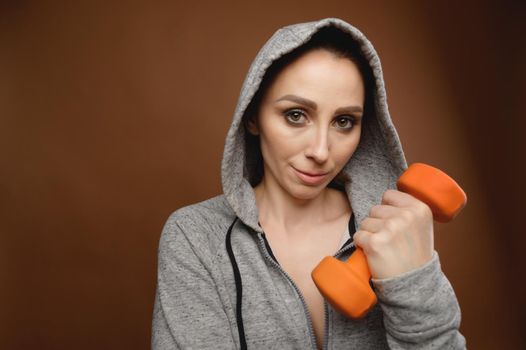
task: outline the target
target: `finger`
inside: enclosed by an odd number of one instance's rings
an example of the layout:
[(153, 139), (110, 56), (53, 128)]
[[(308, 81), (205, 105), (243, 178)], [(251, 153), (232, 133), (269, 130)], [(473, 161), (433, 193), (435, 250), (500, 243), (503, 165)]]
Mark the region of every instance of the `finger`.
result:
[(399, 215), (400, 209), (400, 208), (390, 205), (375, 205), (377, 206), (373, 206), (369, 212), (369, 218), (383, 219), (387, 219)]
[(365, 251), (368, 250), (369, 244), (370, 239), (373, 234), (370, 232), (363, 230), (359, 229), (353, 236), (353, 240), (356, 245), (361, 248)]
[(362, 230), (367, 231), (372, 233), (376, 233), (383, 229), (384, 225), (384, 220), (378, 218), (372, 217), (367, 217), (361, 222), (360, 226), (360, 230)]
[[(417, 214), (417, 216), (433, 216), (430, 207), (424, 202), (416, 198), (409, 194), (395, 190), (387, 190), (384, 194), (382, 198), (382, 204), (385, 205), (390, 206), (401, 209), (408, 209), (413, 212)], [(386, 212), (384, 215), (388, 215)]]
[(368, 258), (374, 257), (382, 254), (381, 252), (386, 250), (390, 243), (390, 239), (388, 234), (380, 233), (372, 233), (368, 231), (362, 230), (358, 230), (354, 236), (354, 241), (357, 246), (360, 247)]
[(414, 197), (409, 194), (396, 190), (388, 189), (390, 190), (385, 191), (382, 197), (381, 203), (385, 205), (389, 205), (402, 208), (405, 207), (409, 207), (417, 205), (420, 201)]

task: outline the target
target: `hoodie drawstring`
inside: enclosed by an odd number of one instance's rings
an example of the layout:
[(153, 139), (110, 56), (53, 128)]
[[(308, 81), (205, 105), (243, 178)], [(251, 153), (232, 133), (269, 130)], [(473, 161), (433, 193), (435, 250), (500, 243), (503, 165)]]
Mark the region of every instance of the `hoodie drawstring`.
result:
[[(247, 350), (247, 346), (242, 314), (242, 281), (239, 269), (232, 249), (231, 236), (232, 230), (239, 217), (236, 217), (228, 229), (226, 236), (226, 248), (233, 270), (236, 289), (236, 324), (237, 322), (241, 350)], [(354, 213), (352, 213), (348, 225), (350, 237), (343, 245), (341, 249), (342, 249), (353, 241), (353, 237), (356, 230)], [(279, 264), (272, 252), (263, 232), (263, 239), (271, 257)]]
[(240, 342), (240, 346), (241, 350), (246, 350), (247, 346), (243, 323), (242, 312), (242, 282), (240, 273), (233, 251), (231, 241), (231, 233), (234, 226), (238, 218), (236, 217), (230, 226), (227, 233), (226, 238), (226, 247), (233, 270), (235, 283), (236, 287), (236, 321), (237, 323)]

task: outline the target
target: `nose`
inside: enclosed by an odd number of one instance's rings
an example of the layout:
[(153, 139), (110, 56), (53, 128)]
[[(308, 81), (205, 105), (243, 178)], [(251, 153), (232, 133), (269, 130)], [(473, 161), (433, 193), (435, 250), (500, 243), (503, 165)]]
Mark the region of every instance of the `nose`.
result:
[(308, 146), (305, 153), (306, 157), (311, 159), (317, 163), (321, 164), (327, 161), (329, 156), (329, 130), (326, 128), (316, 128), (310, 138)]

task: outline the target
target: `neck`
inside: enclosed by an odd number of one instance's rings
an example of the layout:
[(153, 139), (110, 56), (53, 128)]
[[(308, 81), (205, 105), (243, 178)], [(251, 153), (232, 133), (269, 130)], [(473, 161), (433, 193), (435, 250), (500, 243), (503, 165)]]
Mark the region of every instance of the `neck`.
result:
[(347, 199), (335, 190), (325, 188), (315, 197), (307, 199), (301, 199), (293, 197), (278, 184), (263, 177), (262, 181), (254, 188), (259, 215), (259, 220), (262, 226), (279, 226), (289, 232), (301, 230), (306, 227), (313, 227), (325, 222), (334, 220), (350, 210)]

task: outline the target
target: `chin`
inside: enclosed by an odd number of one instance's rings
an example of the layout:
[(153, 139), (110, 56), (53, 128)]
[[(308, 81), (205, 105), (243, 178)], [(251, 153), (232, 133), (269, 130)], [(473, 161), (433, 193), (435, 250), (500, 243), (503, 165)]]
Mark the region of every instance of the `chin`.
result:
[(327, 185), (313, 186), (308, 186), (300, 184), (294, 184), (288, 191), (291, 196), (297, 199), (302, 200), (308, 200), (313, 199), (319, 196), (323, 192)]

